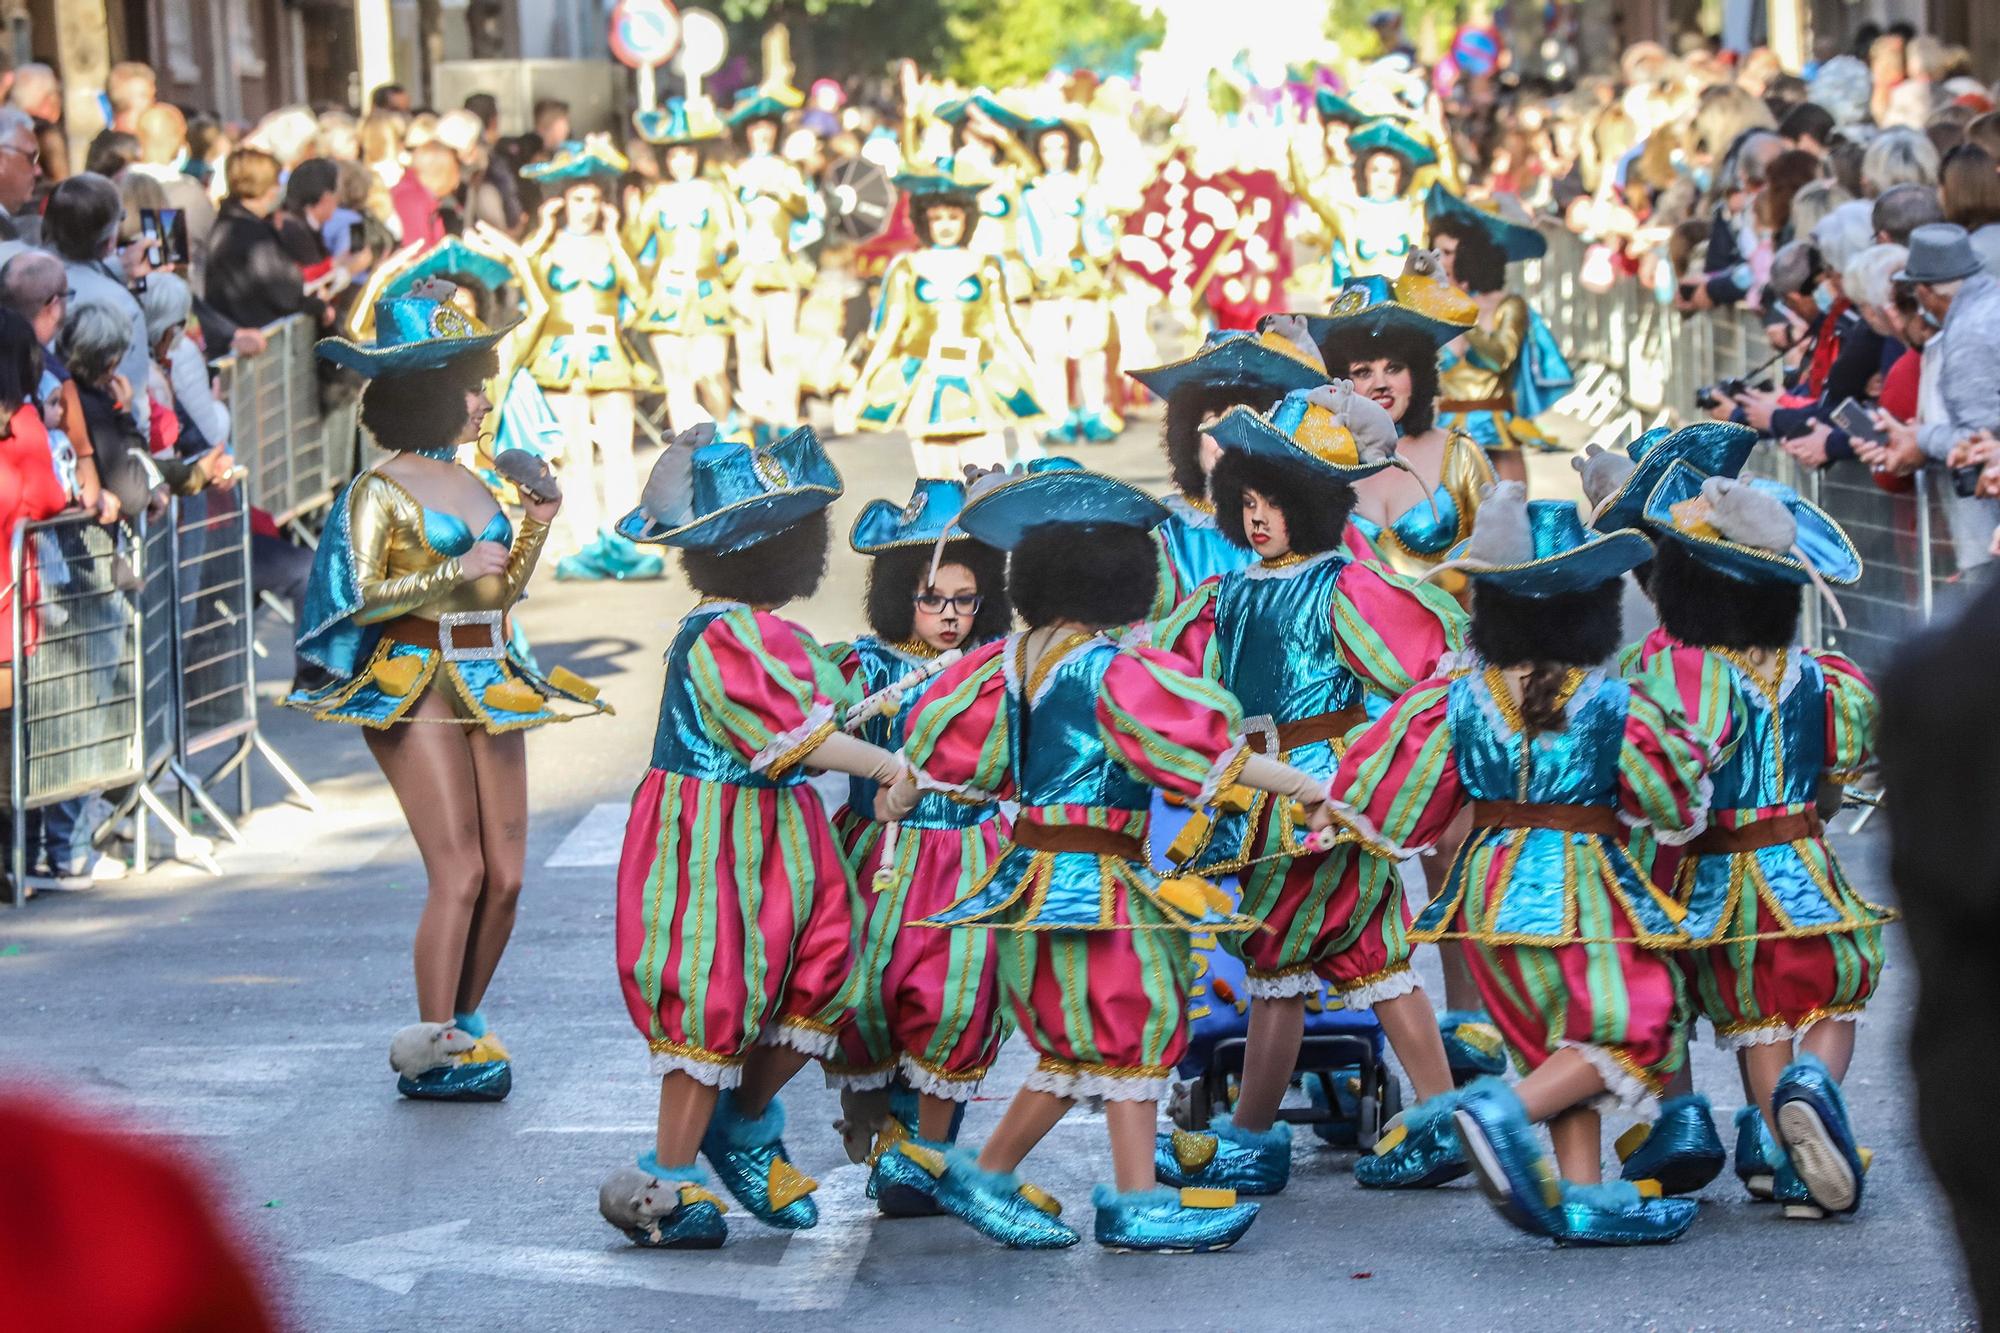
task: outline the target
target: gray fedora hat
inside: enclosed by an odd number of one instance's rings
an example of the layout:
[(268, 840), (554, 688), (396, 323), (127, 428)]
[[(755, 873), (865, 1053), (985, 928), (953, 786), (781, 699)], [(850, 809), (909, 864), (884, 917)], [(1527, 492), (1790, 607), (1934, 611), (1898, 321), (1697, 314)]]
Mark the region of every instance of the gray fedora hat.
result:
[(1894, 276), (1897, 281), (1925, 284), (1935, 284), (1955, 281), (1973, 276), (1981, 271), (1982, 265), (1964, 228), (1951, 223), (1935, 223), (1916, 227), (1911, 234), (1908, 255), (1903, 269)]

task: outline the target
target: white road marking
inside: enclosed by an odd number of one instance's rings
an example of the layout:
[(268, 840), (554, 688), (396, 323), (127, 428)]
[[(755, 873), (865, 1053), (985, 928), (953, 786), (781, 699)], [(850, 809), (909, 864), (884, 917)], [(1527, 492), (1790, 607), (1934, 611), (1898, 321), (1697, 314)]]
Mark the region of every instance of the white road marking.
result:
[(597, 804), (581, 819), (544, 863), (547, 868), (584, 868), (617, 866), (619, 860), (629, 807), (622, 803)]
[[(466, 1235), (469, 1217), (329, 1248), (295, 1253), (292, 1258), (398, 1295), (410, 1295), (421, 1278), (436, 1270), (531, 1282), (638, 1288), (687, 1295), (754, 1301), (759, 1310), (785, 1311), (835, 1309), (844, 1304), (865, 1250), (872, 1205), (861, 1192), (866, 1170), (850, 1163), (829, 1174), (819, 1190), (820, 1222), (814, 1229), (786, 1234), (778, 1264), (749, 1263), (707, 1254), (674, 1255), (633, 1250), (492, 1244)], [(757, 1235), (761, 1227), (734, 1209), (735, 1235)]]
[(263, 1131), (295, 1114), (308, 1065), (330, 1053), (363, 1051), (362, 1043), (288, 1042), (208, 1046), (171, 1044), (139, 1046), (106, 1073), (105, 1082), (84, 1082), (67, 1073), (59, 1077), (63, 1094), (132, 1123), (137, 1133), (218, 1139)]

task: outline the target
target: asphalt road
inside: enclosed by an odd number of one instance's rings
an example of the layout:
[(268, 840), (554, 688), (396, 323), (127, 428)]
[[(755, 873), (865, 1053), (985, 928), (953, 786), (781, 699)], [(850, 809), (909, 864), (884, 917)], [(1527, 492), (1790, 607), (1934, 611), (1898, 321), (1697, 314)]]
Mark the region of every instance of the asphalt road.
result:
[[(809, 1072), (786, 1093), (795, 1156), (822, 1183), (820, 1228), (788, 1237), (733, 1213), (729, 1247), (708, 1256), (633, 1251), (596, 1216), (596, 1182), (648, 1145), (656, 1091), (619, 996), (612, 960), (613, 870), (625, 803), (649, 755), (661, 651), (693, 595), (672, 577), (661, 583), (588, 588), (539, 580), (521, 618), (545, 664), (563, 663), (601, 684), (619, 715), (546, 730), (530, 739), (535, 817), (520, 925), (486, 1006), (516, 1058), (516, 1092), (500, 1106), (433, 1106), (398, 1099), (385, 1057), (390, 1034), (413, 1017), (408, 945), (424, 886), (414, 847), (357, 734), (268, 708), (266, 735), (306, 775), (326, 807), (317, 816), (287, 805), (266, 771), (245, 847), (223, 849), (221, 879), (176, 865), (112, 888), (39, 898), (0, 923), (0, 1072), (182, 1144), (211, 1168), (225, 1215), (261, 1256), (281, 1305), (300, 1329), (538, 1329), (936, 1327), (1278, 1328), (1303, 1326), (1502, 1328), (1958, 1327), (1972, 1322), (1943, 1205), (1915, 1144), (1902, 1036), (1915, 985), (1899, 930), (1847, 1090), (1864, 1137), (1878, 1152), (1863, 1212), (1846, 1222), (1794, 1224), (1744, 1200), (1729, 1173), (1709, 1189), (1693, 1233), (1671, 1248), (1559, 1252), (1502, 1225), (1468, 1181), (1422, 1195), (1365, 1195), (1351, 1183), (1348, 1157), (1301, 1135), (1292, 1183), (1235, 1251), (1202, 1259), (1111, 1256), (1089, 1243), (1053, 1255), (1005, 1253), (950, 1220), (877, 1221), (831, 1131), (835, 1100)], [(1088, 1226), (1090, 1185), (1108, 1170), (1102, 1117), (1076, 1112), (1027, 1167)], [(899, 442), (862, 438), (832, 446), (849, 487), (835, 514), (838, 532), (871, 496), (908, 494), (909, 464)], [(860, 627), (860, 561), (840, 548), (821, 596), (795, 613), (817, 633), (844, 636)], [(1117, 445), (1086, 451), (1088, 462), (1153, 486), (1165, 481), (1147, 420)], [(1029, 1062), (1016, 1041), (966, 1121), (967, 1139), (983, 1138)], [(1724, 1118), (1741, 1100), (1731, 1059), (1703, 1045), (1695, 1069)], [(1842, 838), (1847, 862), (1873, 896), (1886, 897), (1878, 838)], [(288, 666), (281, 630), (267, 626), (265, 669), (281, 680)], [(1538, 460), (1552, 489), (1568, 468)]]

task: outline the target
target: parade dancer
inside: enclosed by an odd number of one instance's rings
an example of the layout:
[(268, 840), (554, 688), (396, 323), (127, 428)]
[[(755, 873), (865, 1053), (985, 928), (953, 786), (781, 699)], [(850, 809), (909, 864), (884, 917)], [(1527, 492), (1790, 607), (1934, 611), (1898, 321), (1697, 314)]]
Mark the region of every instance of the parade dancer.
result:
[(1511, 221), (1433, 187), (1429, 195), (1430, 241), (1440, 258), (1445, 279), (1472, 296), (1477, 305), (1477, 322), (1441, 352), (1439, 425), (1465, 431), (1486, 451), (1500, 479), (1526, 482), (1523, 446), (1554, 447), (1532, 421), (1572, 387), (1574, 377), (1551, 333), (1521, 295), (1506, 290), (1507, 264), (1545, 255), (1547, 240), (1530, 223)]
[(1160, 586), (1151, 618), (1160, 619), (1206, 579), (1246, 566), (1256, 559), (1255, 552), (1228, 539), (1218, 526), (1209, 491), (1210, 474), (1222, 453), (1211, 432), (1215, 422), (1237, 405), (1266, 411), (1288, 392), (1330, 383), (1319, 354), (1293, 317), (1275, 317), (1256, 332), (1224, 331), (1213, 332), (1194, 355), (1166, 365), (1127, 372), (1165, 402), (1162, 441), (1174, 490), (1162, 499), (1169, 517), (1153, 531), (1160, 550)]
[(1710, 828), (1688, 844), (1671, 877), (1672, 893), (1687, 911), (1686, 929), (1704, 947), (1694, 955), (1693, 1000), (1724, 1046), (1739, 1051), (1751, 1100), (1782, 1147), (1774, 1155), (1773, 1191), (1788, 1217), (1812, 1219), (1855, 1211), (1861, 1201), (1869, 1153), (1857, 1145), (1841, 1088), (1853, 1053), (1856, 1025), (1878, 982), (1883, 962), (1881, 928), (1894, 914), (1859, 897), (1829, 847), (1818, 803), (1824, 786), (1850, 780), (1870, 759), (1876, 699), (1860, 669), (1839, 653), (1805, 649), (1796, 641), (1802, 587), (1854, 583), (1862, 562), (1839, 524), (1788, 488), (1769, 481), (1711, 476), (1677, 459), (1645, 502), (1645, 519), (1661, 540), (1649, 579), (1662, 630), (1642, 651), (1638, 669), (1649, 686), (1678, 699), (1696, 732), (1717, 749)]
[[(1408, 469), (1386, 469), (1355, 483), (1356, 509), (1349, 522), (1350, 547), (1357, 556), (1412, 578), (1427, 573), (1469, 536), (1493, 474), (1481, 450), (1465, 432), (1443, 428), (1436, 421), (1439, 349), (1465, 331), (1479, 313), (1474, 301), (1442, 280), (1440, 264), (1430, 252), (1417, 251), (1396, 279), (1351, 278), (1327, 316), (1308, 317), (1307, 325), (1333, 373), (1349, 379), (1389, 413), (1398, 430), (1397, 453)], [(1440, 945), (1447, 1008), (1438, 1018), (1455, 1082), (1504, 1070), (1500, 1036), (1483, 1011), (1458, 944)], [(1449, 863), (1467, 828), (1454, 826), (1420, 862), (1432, 898), (1441, 890)], [(1437, 584), (1463, 601), (1469, 592), (1461, 574), (1446, 572)]]
[(1001, 263), (966, 248), (979, 214), (974, 200), (977, 186), (948, 174), (897, 177), (896, 183), (911, 199), (911, 219), (924, 248), (896, 257), (885, 274), (848, 409), (862, 429), (880, 431), (901, 428), (909, 438), (919, 478), (957, 479), (966, 465), (993, 465), (1005, 462), (1004, 428), (1042, 413), (1031, 392), (1034, 362), (1015, 323)]
[(787, 1230), (815, 1225), (814, 1183), (793, 1167), (783, 1141), (784, 1114), (775, 1094), (810, 1058), (830, 1056), (852, 966), (850, 880), (807, 769), (845, 772), (887, 787), (876, 813), (891, 820), (909, 811), (894, 793), (904, 768), (896, 756), (839, 731), (836, 709), (846, 696), (840, 674), (811, 635), (776, 612), (818, 588), (829, 543), (825, 509), (841, 492), (841, 480), (809, 428), (802, 426), (767, 448), (713, 442), (713, 426), (705, 423), (672, 442), (656, 465), (641, 505), (618, 525), (628, 538), (679, 548), (684, 575), (704, 600), (682, 620), (670, 647), (651, 767), (633, 798), (618, 874), (617, 965), (630, 1016), (651, 1047), (653, 1072), (661, 1077), (658, 1128), (652, 1149), (607, 1178), (599, 1191), (602, 1216), (642, 1247), (715, 1248), (727, 1237), (721, 1207), (695, 1157), (704, 1155), (729, 1193), (760, 1222)]
[[(887, 1113), (869, 1116), (881, 1129), (870, 1146), (855, 1109), (864, 1099), (844, 1095), (851, 1151), (864, 1150), (873, 1166), (887, 1147), (904, 1138), (940, 1150), (955, 1142), (962, 1114), (998, 1052), (1005, 1029), (995, 950), (986, 931), (921, 929), (916, 923), (949, 907), (999, 856), (1009, 825), (995, 801), (974, 790), (924, 791), (914, 809), (892, 825), (874, 818), (876, 785), (857, 777), (834, 825), (855, 880), (861, 929), (855, 967), (860, 981), (830, 1074), (848, 1090), (888, 1087)], [(964, 652), (1002, 637), (1012, 624), (1003, 553), (965, 536), (954, 523), (964, 502), (964, 483), (919, 479), (908, 504), (873, 500), (856, 519), (849, 544), (870, 559), (866, 604), (871, 633), (834, 653), (852, 693), (868, 699), (888, 690), (899, 694), (857, 728), (861, 738), (888, 750), (898, 750), (922, 682), (911, 679), (946, 654)], [(929, 1195), (887, 1186), (871, 1174), (869, 1192), (885, 1215), (929, 1215), (939, 1211)]]
[(565, 144), (550, 160), (523, 168), (522, 176), (561, 193), (545, 202), (538, 227), (523, 247), (532, 262), (534, 279), (549, 309), (527, 370), (548, 395), (566, 439), (561, 466), (567, 482), (570, 551), (557, 562), (557, 578), (579, 580), (657, 578), (664, 568), (660, 557), (640, 551), (606, 527), (603, 514), (619, 515), (636, 503), (637, 483), (633, 453), (635, 391), (651, 383), (650, 373), (630, 355), (620, 332), (625, 302), (643, 309), (648, 296), (620, 237), (617, 213), (606, 192), (629, 164), (603, 136)]
[(812, 284), (815, 269), (808, 258), (794, 250), (793, 228), (812, 214), (808, 188), (800, 169), (777, 152), (785, 115), (803, 105), (803, 94), (789, 84), (790, 66), (781, 49), (775, 57), (767, 38), (765, 83), (741, 94), (726, 118), (737, 135), (743, 156), (726, 171), (739, 208), (738, 248), (742, 268), (735, 289), (737, 374), (742, 399), (756, 423), (770, 427), (797, 420), (799, 391), (796, 347), (801, 296)]
[[(1650, 494), (1677, 461), (1696, 468), (1704, 475), (1736, 477), (1758, 441), (1755, 430), (1731, 423), (1700, 420), (1678, 430), (1658, 426), (1634, 438), (1622, 454), (1591, 445), (1572, 463), (1579, 472), (1592, 525), (1603, 533), (1630, 527), (1647, 528), (1644, 512)], [(1666, 1194), (1696, 1193), (1715, 1177), (1730, 1159), (1717, 1132), (1709, 1098), (1694, 1091), (1689, 1064), (1685, 1063), (1665, 1090), (1656, 1119), (1633, 1126), (1614, 1144), (1625, 1180), (1657, 1179)], [(1735, 1169), (1754, 1198), (1771, 1198), (1776, 1146), (1753, 1099), (1736, 1114)], [(1633, 858), (1656, 884), (1671, 888), (1682, 847), (1660, 846), (1644, 828), (1634, 830), (1629, 845)], [(1674, 642), (1664, 629), (1655, 629), (1645, 640), (1628, 646), (1620, 656), (1620, 672), (1629, 678), (1639, 675), (1644, 661)], [(1695, 978), (1694, 953), (1677, 954), (1685, 983)], [(1653, 561), (1634, 572), (1642, 587), (1649, 587)]]
[(1301, 165), (1295, 153), (1291, 160), (1292, 190), (1314, 210), (1337, 239), (1337, 257), (1344, 255), (1345, 271), (1336, 265), (1336, 279), (1360, 276), (1392, 277), (1401, 272), (1407, 255), (1420, 244), (1425, 232), (1424, 201), (1439, 155), (1393, 120), (1375, 120), (1346, 136), (1347, 160), (1330, 162), (1316, 175)]
[(1043, 116), (1026, 124), (1021, 137), (1033, 150), (1038, 170), (1022, 187), (1022, 253), (1035, 284), (1025, 332), (1037, 359), (1036, 395), (1051, 414), (1064, 413), (1045, 436), (1050, 443), (1111, 443), (1123, 429), (1123, 420), (1110, 410), (1106, 398), (1112, 286), (1108, 270), (1115, 253), (1116, 234), (1082, 158), (1086, 133), (1080, 121)]
[(297, 639), (298, 656), (333, 676), (329, 684), (285, 699), (320, 720), (363, 726), (369, 750), (396, 795), (424, 861), (429, 889), (414, 941), (419, 1022), (396, 1033), (389, 1058), (403, 1096), (438, 1100), (500, 1100), (511, 1088), (510, 1060), (479, 1008), (510, 937), (524, 874), (528, 809), (524, 730), (571, 717), (550, 705), (560, 699), (600, 712), (596, 689), (562, 667), (542, 676), (509, 637), (507, 615), (529, 581), (562, 500), (551, 479), (523, 498), (525, 515), (517, 533), (476, 475), (454, 459), (476, 437), (490, 407), (484, 386), (495, 373), (495, 346), (506, 333), (485, 330), (428, 287), (419, 294), (385, 299), (375, 305), (373, 342), (325, 339), (319, 355), (368, 379), (360, 407), (362, 424), (392, 456), (359, 474), (336, 498), (317, 550)]
[(1059, 1217), (1060, 1204), (1013, 1173), (1080, 1096), (1105, 1099), (1115, 1178), (1094, 1191), (1096, 1240), (1109, 1248), (1183, 1252), (1224, 1248), (1242, 1237), (1257, 1213), (1228, 1191), (1159, 1188), (1151, 1159), (1158, 1107), (1186, 1045), (1191, 933), (1253, 929), (1216, 887), (1185, 878), (1159, 880), (1148, 867), (1145, 848), (1149, 802), (1155, 787), (1201, 802), (1237, 783), (1306, 804), (1323, 825), (1319, 785), (1304, 773), (1245, 749), (1234, 699), (1170, 654), (1121, 642), (1119, 629), (1143, 614), (1153, 595), (1154, 553), (1148, 533), (1165, 511), (1136, 488), (1101, 475), (1073, 470), (1029, 474), (975, 494), (958, 519), (970, 536), (1010, 551), (1008, 588), (1029, 629), (963, 659), (929, 688), (907, 727), (906, 752), (926, 788), (955, 790), (964, 785), (1018, 801), (1020, 812), (1003, 856), (934, 925), (992, 930), (1005, 997), (1039, 1062), (978, 1155), (955, 1148), (943, 1154), (907, 1141), (879, 1160), (882, 1180), (932, 1194), (940, 1206), (995, 1241), (1021, 1248), (1060, 1248), (1080, 1239)]
[(722, 133), (707, 99), (673, 99), (661, 110), (640, 110), (633, 119), (641, 137), (662, 149), (662, 180), (645, 193), (627, 227), (626, 244), (640, 268), (652, 267), (650, 296), (632, 328), (648, 337), (660, 369), (671, 430), (684, 431), (703, 420), (724, 420), (730, 412), (727, 369), (731, 325), (730, 288), (737, 276), (735, 210), (726, 191), (707, 176), (709, 148)]
[[(1267, 415), (1236, 407), (1213, 428), (1223, 453), (1210, 482), (1222, 531), (1258, 555), (1257, 563), (1208, 581), (1153, 629), (1153, 642), (1195, 663), (1244, 704), (1244, 742), (1325, 782), (1333, 775), (1344, 736), (1366, 722), (1366, 696), (1394, 699), (1461, 646), (1464, 617), (1449, 597), (1347, 556), (1343, 537), (1356, 481), (1391, 465), (1397, 439), (1387, 412), (1344, 382), (1289, 394)], [(1185, 860), (1199, 873), (1242, 873), (1241, 911), (1264, 928), (1226, 943), (1244, 960), (1251, 1007), (1242, 1080), (1234, 1112), (1217, 1115), (1208, 1133), (1170, 1133), (1158, 1142), (1158, 1170), (1169, 1182), (1263, 1194), (1281, 1191), (1290, 1175), (1290, 1127), (1276, 1114), (1299, 1057), (1308, 998), (1328, 982), (1347, 1008), (1373, 1007), (1419, 1098), (1402, 1125), (1355, 1166), (1358, 1182), (1374, 1188), (1410, 1188), (1437, 1185), (1464, 1173), (1448, 1129), (1453, 1083), (1434, 1010), (1411, 966), (1401, 882), (1395, 874), (1366, 874), (1348, 844), (1319, 850), (1301, 847), (1287, 806), (1271, 799), (1227, 801), (1220, 815), (1189, 832)]]
[[(1517, 1227), (1568, 1244), (1634, 1244), (1672, 1241), (1690, 1225), (1697, 1205), (1626, 1181), (1601, 1183), (1601, 1110), (1648, 1107), (1682, 1060), (1679, 974), (1666, 950), (1688, 946), (1677, 906), (1654, 887), (1624, 847), (1629, 824), (1648, 823), (1663, 842), (1684, 841), (1703, 827), (1707, 749), (1685, 730), (1671, 699), (1621, 681), (1600, 664), (1617, 649), (1623, 574), (1649, 557), (1651, 546), (1637, 530), (1592, 534), (1572, 502), (1527, 502), (1518, 485), (1503, 482), (1488, 499), (1466, 551), (1451, 563), (1473, 579), (1472, 664), (1421, 683), (1348, 748), (1331, 790), (1346, 822), (1365, 842), (1364, 860), (1379, 873), (1439, 836), (1469, 801), (1473, 830), (1455, 862), (1445, 894), (1431, 903), (1411, 932), (1416, 940), (1465, 939), (1478, 986), (1524, 1077), (1514, 1089), (1491, 1077), (1468, 1087), (1452, 1118), (1490, 1201)], [(1549, 1120), (1557, 1166), (1546, 1159), (1530, 1125)]]

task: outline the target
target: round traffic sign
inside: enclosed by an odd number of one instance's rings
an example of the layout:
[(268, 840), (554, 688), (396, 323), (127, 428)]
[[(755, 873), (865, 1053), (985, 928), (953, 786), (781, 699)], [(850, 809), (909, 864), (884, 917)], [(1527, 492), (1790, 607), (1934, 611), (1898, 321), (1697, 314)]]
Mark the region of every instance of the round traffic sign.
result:
[(685, 77), (701, 78), (720, 69), (727, 52), (727, 32), (722, 23), (714, 14), (702, 9), (690, 9), (681, 17), (682, 39), (676, 62), (677, 71)]
[(620, 0), (612, 12), (609, 25), (609, 43), (612, 54), (622, 63), (635, 69), (662, 64), (673, 55), (681, 41), (681, 22), (671, 0)]

